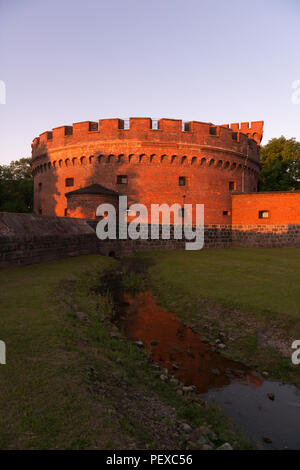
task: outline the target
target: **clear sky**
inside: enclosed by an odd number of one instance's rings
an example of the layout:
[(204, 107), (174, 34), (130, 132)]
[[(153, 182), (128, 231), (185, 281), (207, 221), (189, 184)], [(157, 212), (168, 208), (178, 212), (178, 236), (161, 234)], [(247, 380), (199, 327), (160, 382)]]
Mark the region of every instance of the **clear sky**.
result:
[(300, 140), (300, 106), (292, 103), (292, 83), (300, 78), (300, 0), (86, 0), (0, 0), (0, 79), (6, 83), (6, 104), (0, 104), (0, 164), (26, 156), (30, 156), (32, 139), (42, 132), (61, 125), (70, 125), (74, 122), (112, 117), (146, 116), (156, 118), (165, 117), (212, 122), (219, 124), (255, 120), (265, 120), (265, 144), (270, 138), (282, 135)]

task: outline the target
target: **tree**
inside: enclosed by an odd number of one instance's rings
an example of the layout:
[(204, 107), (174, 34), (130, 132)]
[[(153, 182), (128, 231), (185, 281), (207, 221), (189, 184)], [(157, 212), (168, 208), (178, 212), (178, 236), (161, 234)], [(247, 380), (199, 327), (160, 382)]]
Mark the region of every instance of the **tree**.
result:
[(267, 144), (261, 148), (261, 159), (262, 169), (260, 177), (259, 190), (262, 191), (272, 191), (276, 190), (281, 191), (296, 190), (300, 190), (300, 142), (297, 142), (295, 138), (287, 139), (282, 136), (279, 138), (272, 138)]
[(12, 161), (9, 165), (0, 165), (0, 211), (17, 212), (31, 212), (33, 207), (33, 180), (31, 172), (30, 158), (22, 158), (16, 161)]

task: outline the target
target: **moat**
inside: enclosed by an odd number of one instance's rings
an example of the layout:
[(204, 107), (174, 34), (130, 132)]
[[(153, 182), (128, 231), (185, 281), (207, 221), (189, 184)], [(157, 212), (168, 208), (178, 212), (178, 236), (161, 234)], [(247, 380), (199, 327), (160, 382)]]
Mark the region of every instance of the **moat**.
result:
[(255, 449), (300, 449), (299, 421), (300, 417), (300, 393), (295, 386), (262, 379), (257, 373), (244, 365), (226, 358), (213, 347), (201, 340), (201, 335), (186, 326), (172, 313), (155, 304), (149, 292), (138, 294), (134, 297), (126, 296), (126, 315), (120, 321), (120, 326), (128, 338), (134, 341), (141, 341), (146, 349), (150, 351), (152, 360), (162, 368), (168, 368), (168, 375), (178, 379), (186, 386), (194, 386), (199, 396), (206, 400), (215, 400), (229, 417), (233, 419), (234, 425), (244, 433)]

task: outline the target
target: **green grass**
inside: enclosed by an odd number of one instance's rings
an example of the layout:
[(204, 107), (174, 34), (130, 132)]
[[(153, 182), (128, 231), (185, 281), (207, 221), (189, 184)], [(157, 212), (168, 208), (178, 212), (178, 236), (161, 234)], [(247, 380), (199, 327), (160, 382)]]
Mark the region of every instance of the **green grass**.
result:
[[(251, 249), (233, 248), (231, 249), (214, 249), (195, 251), (173, 251), (154, 253), (141, 253), (136, 255), (140, 262), (152, 262), (149, 272), (152, 287), (160, 303), (181, 317), (185, 323), (206, 336), (208, 340), (215, 341), (220, 331), (227, 333), (227, 340), (225, 354), (230, 357), (258, 367), (262, 371), (268, 371), (273, 378), (295, 383), (300, 387), (300, 367), (292, 366), (290, 357), (292, 353), (290, 346), (293, 340), (300, 338), (300, 249)], [(267, 332), (269, 339), (265, 341), (261, 334)]]
[(193, 251), (172, 251), (147, 254), (141, 256), (151, 256), (155, 261), (155, 267), (156, 279), (171, 281), (173, 285), (192, 295), (200, 295), (232, 305), (236, 305), (260, 312), (274, 312), (299, 318), (300, 314), (300, 290), (299, 286), (300, 274), (300, 249), (237, 249), (216, 249)]
[[(66, 379), (73, 374), (77, 357), (70, 354), (70, 347), (65, 340), (68, 335), (63, 308), (53, 301), (55, 296), (56, 285), (61, 278), (70, 277), (78, 271), (99, 263), (96, 257), (89, 256), (19, 268), (11, 268), (0, 271), (2, 312), (0, 322), (1, 339), (5, 341), (7, 350), (7, 365), (0, 366), (1, 382), (1, 413), (0, 448), (41, 448), (58, 447), (63, 432), (65, 444), (69, 447), (80, 447), (87, 442), (89, 431), (80, 432), (82, 419), (88, 419), (89, 412), (84, 405), (84, 397), (76, 389), (76, 385)], [(111, 263), (110, 259), (102, 258), (103, 267)], [(79, 429), (74, 433), (74, 427)]]
[[(232, 432), (228, 421), (218, 408), (198, 406), (192, 399), (179, 396), (171, 384), (162, 382), (159, 378), (160, 372), (154, 369), (146, 352), (138, 348), (123, 338), (113, 338), (110, 333), (116, 331), (110, 320), (114, 306), (111, 296), (92, 292), (91, 285), (95, 286), (106, 268), (118, 265), (116, 261), (106, 257), (96, 256), (83, 256), (75, 258), (25, 267), (4, 269), (0, 271), (1, 295), (0, 339), (5, 341), (7, 349), (7, 365), (0, 365), (0, 449), (7, 449), (169, 449), (189, 447), (185, 435), (178, 431), (179, 420), (185, 420), (194, 426), (205, 425), (216, 433), (215, 446), (229, 440), (235, 448), (246, 448), (248, 444)], [(139, 283), (134, 276), (126, 281), (130, 288), (136, 289)]]

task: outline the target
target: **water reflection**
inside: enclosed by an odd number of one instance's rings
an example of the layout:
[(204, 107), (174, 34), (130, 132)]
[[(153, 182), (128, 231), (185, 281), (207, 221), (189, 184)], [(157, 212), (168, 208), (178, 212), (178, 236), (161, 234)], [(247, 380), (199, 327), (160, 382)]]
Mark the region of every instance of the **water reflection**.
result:
[[(171, 374), (176, 376), (186, 385), (195, 385), (198, 392), (206, 399), (214, 399), (234, 421), (236, 425), (243, 429), (255, 448), (282, 449), (300, 449), (300, 435), (299, 431), (300, 413), (300, 400), (299, 391), (292, 385), (288, 385), (261, 379), (252, 371), (242, 364), (225, 358), (211, 346), (201, 341), (201, 336), (183, 325), (179, 319), (172, 313), (156, 305), (149, 293), (141, 293), (132, 299), (129, 295), (126, 299), (126, 317), (122, 320), (121, 325), (127, 337), (133, 340), (141, 340), (151, 353), (153, 359), (163, 367), (167, 367)], [(270, 391), (275, 397), (274, 402), (268, 398)], [(266, 445), (266, 436), (270, 442)]]
[(206, 393), (210, 388), (218, 389), (230, 384), (234, 380), (238, 379), (246, 382), (255, 387), (261, 386), (262, 380), (251, 372), (247, 367), (240, 363), (225, 358), (211, 346), (201, 341), (201, 336), (182, 324), (176, 316), (156, 304), (149, 293), (139, 293), (135, 298), (127, 296), (128, 305), (126, 309), (128, 315), (121, 325), (127, 337), (133, 340), (141, 340), (147, 349), (151, 351), (152, 359), (169, 370), (172, 375), (176, 375), (184, 384), (196, 386), (199, 393)]

